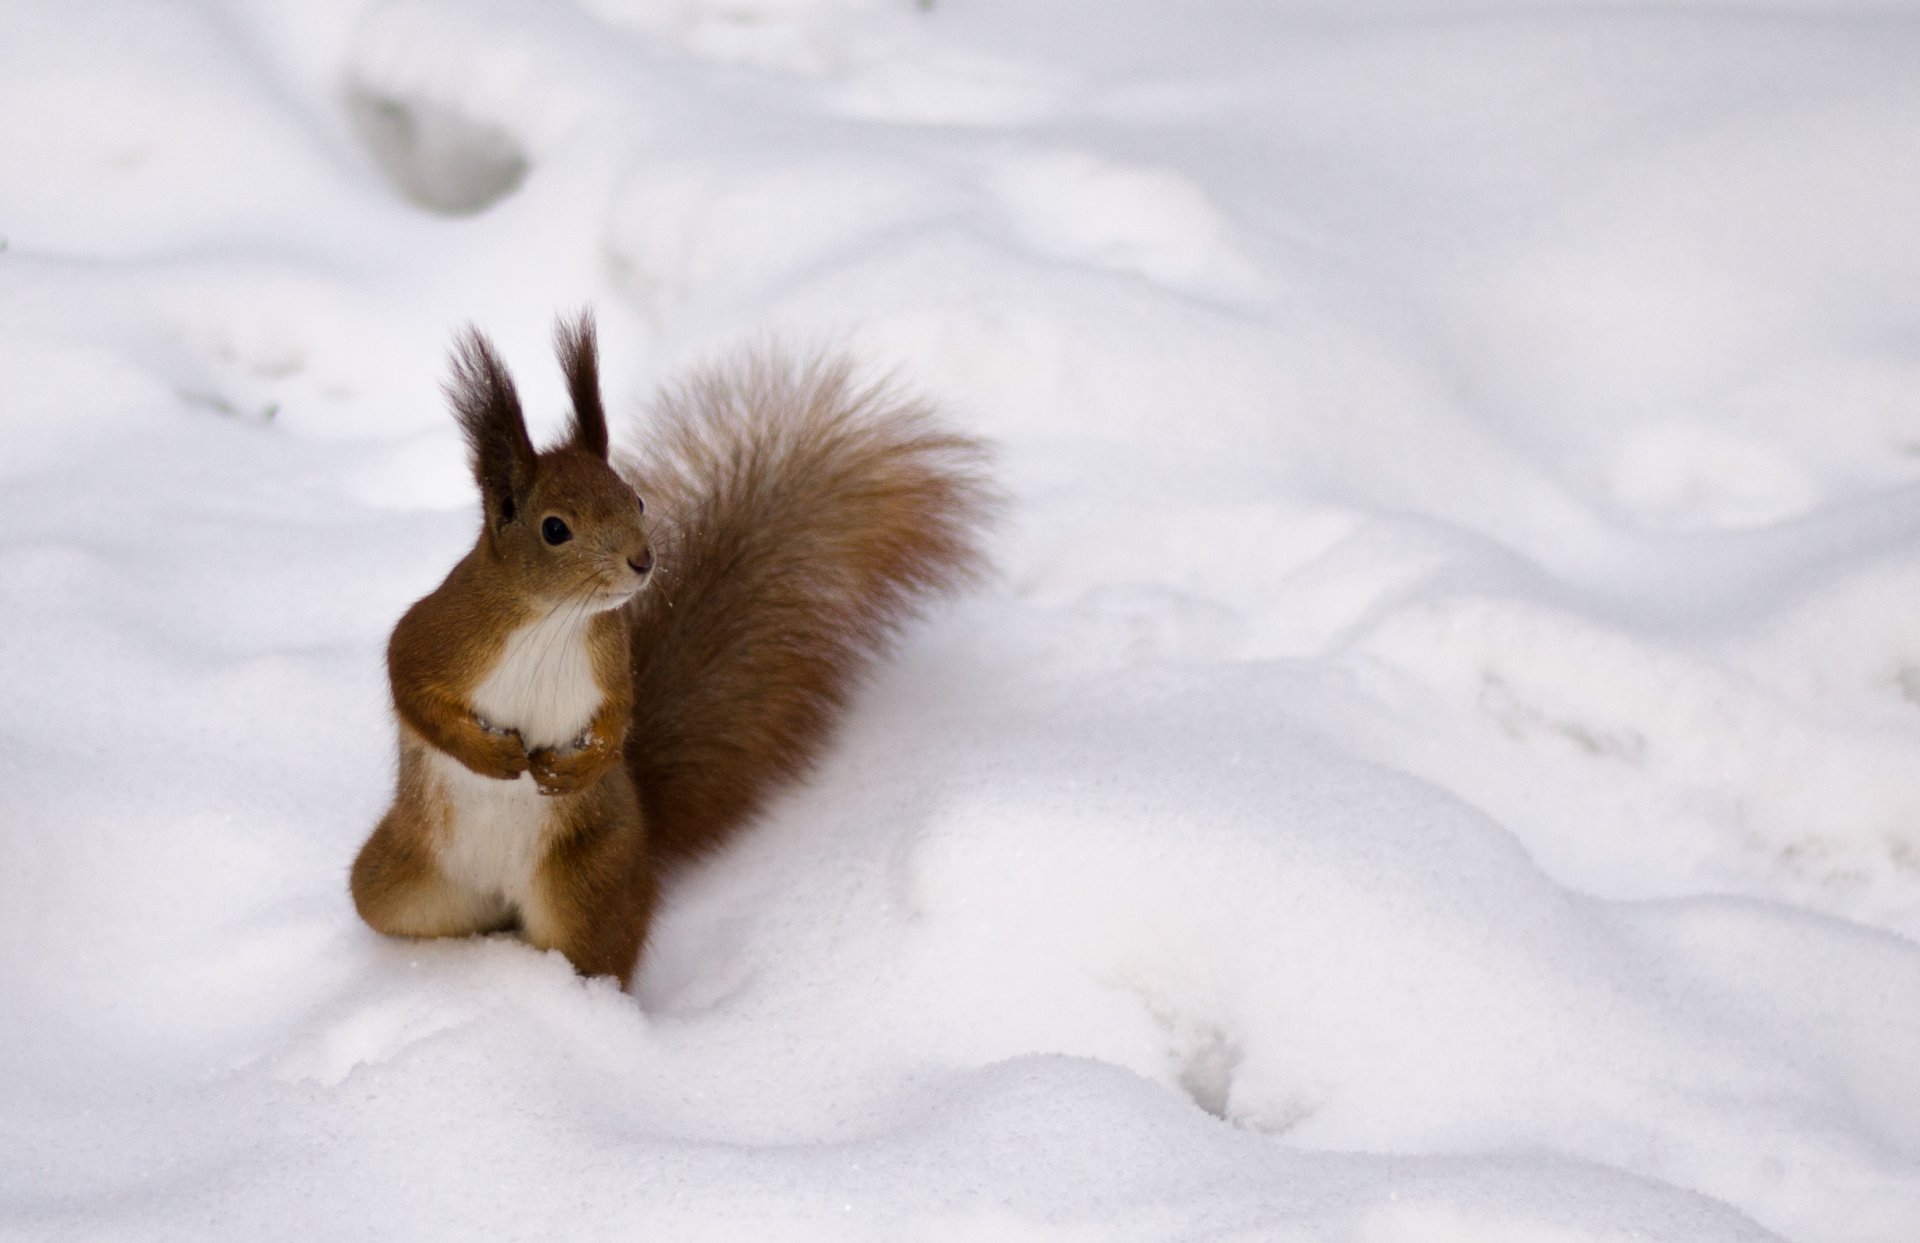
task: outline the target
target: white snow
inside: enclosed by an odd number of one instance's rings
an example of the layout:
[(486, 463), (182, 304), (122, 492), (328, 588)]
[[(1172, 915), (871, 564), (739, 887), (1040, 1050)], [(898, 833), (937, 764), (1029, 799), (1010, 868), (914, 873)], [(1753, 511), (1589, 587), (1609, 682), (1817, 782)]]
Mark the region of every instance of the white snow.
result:
[[(0, 1066), (0, 1238), (47, 1239), (1285, 1240), (1367, 1243), (1910, 1243), (1920, 1222), (1920, 13), (1837, 0), (1631, 4), (1078, 0), (346, 0), (0, 1)], [(437, 391), (452, 330), (470, 319), (495, 336), (547, 434), (564, 402), (546, 339), (556, 312), (599, 310), (611, 406), (627, 411), (690, 362), (760, 340), (847, 341), (996, 443), (1013, 504), (992, 589), (939, 613), (865, 691), (818, 776), (674, 893), (631, 996), (510, 939), (405, 944), (370, 933), (347, 902), (345, 868), (386, 800), (393, 758), (381, 657), (389, 626), (469, 544), (476, 516), (458, 435)]]

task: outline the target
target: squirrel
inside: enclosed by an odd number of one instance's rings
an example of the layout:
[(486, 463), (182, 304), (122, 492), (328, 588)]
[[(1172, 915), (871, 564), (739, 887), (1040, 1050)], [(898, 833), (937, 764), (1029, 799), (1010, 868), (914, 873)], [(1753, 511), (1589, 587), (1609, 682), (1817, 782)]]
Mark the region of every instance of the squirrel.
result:
[(400, 752), (394, 801), (356, 857), (349, 885), (358, 914), (380, 933), (421, 938), (513, 930), (536, 947), (560, 950), (580, 973), (632, 981), (664, 874), (724, 842), (819, 758), (858, 683), (928, 600), (978, 579), (985, 566), (980, 540), (994, 503), (980, 442), (938, 428), (929, 406), (884, 384), (859, 383), (848, 360), (760, 354), (700, 374), (662, 396), (646, 448), (611, 456), (591, 313), (558, 324), (555, 340), (573, 408), (563, 441), (536, 452), (512, 381), (490, 341), (470, 327), (457, 339), (446, 393), (466, 439), (483, 506), (476, 545), (393, 629), (386, 656)]

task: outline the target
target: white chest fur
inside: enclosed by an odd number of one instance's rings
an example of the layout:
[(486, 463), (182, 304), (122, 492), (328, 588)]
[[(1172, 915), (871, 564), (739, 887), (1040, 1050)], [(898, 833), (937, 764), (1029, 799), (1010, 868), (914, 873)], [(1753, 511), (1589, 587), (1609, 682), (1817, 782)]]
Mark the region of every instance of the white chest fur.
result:
[(604, 696), (594, 676), (586, 631), (595, 614), (565, 606), (540, 620), (510, 634), (500, 660), (473, 694), (474, 711), (496, 728), (517, 730), (528, 749), (563, 746), (575, 740), (586, 729)]
[(447, 877), (474, 894), (498, 895), (515, 906), (523, 901), (542, 853), (550, 814), (550, 800), (539, 793), (531, 776), (524, 774), (510, 782), (477, 775), (448, 754), (428, 748), (428, 768), (438, 782), (450, 814), (447, 835), (438, 843), (438, 863)]
[[(516, 730), (528, 749), (564, 746), (584, 733), (605, 696), (595, 679), (586, 638), (592, 615), (566, 609), (512, 633), (499, 661), (473, 694), (474, 711), (494, 728)], [(530, 774), (507, 782), (475, 774), (449, 755), (428, 748), (430, 770), (438, 780), (450, 812), (449, 835), (440, 843), (439, 863), (450, 878), (476, 893), (497, 893), (513, 904), (523, 900), (541, 854), (554, 801), (540, 794)]]

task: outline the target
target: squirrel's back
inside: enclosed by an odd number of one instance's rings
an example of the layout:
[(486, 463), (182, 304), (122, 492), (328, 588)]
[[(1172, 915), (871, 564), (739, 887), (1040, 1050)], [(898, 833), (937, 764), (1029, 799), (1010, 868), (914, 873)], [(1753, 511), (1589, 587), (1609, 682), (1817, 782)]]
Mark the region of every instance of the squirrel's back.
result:
[(670, 865), (715, 845), (758, 810), (769, 794), (815, 761), (854, 687), (925, 600), (976, 577), (984, 564), (978, 540), (992, 504), (979, 443), (936, 428), (926, 406), (881, 384), (862, 383), (844, 358), (799, 360), (766, 353), (698, 376), (665, 394), (642, 438), (645, 449), (619, 465), (659, 520), (656, 580), (628, 606), (633, 628), (634, 709), (624, 748), (656, 861)]

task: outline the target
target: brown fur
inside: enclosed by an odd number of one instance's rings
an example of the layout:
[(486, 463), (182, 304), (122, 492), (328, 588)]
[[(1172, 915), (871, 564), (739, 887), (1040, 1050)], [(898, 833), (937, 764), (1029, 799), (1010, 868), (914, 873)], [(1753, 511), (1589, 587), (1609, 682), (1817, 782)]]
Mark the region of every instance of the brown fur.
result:
[[(566, 443), (535, 454), (506, 372), (478, 333), (462, 339), (449, 392), (471, 447), (486, 516), (475, 548), (394, 629), (388, 661), (401, 742), (395, 802), (362, 850), (351, 875), (355, 904), (370, 926), (397, 935), (441, 937), (515, 926), (532, 944), (561, 949), (581, 972), (630, 978), (643, 946), (662, 870), (719, 844), (819, 757), (854, 687), (927, 597), (962, 584), (980, 569), (977, 534), (989, 504), (979, 444), (936, 429), (926, 406), (853, 380), (849, 364), (762, 358), (703, 374), (663, 398), (648, 448), (609, 469), (591, 322), (584, 318), (558, 334), (575, 415)], [(528, 747), (512, 721), (483, 721), (474, 702), (511, 667), (541, 678), (564, 663), (544, 648), (512, 665), (510, 636), (531, 626), (645, 579), (655, 534), (662, 554), (650, 582), (623, 606), (596, 613), (564, 641), (583, 645), (597, 703), (579, 736)], [(556, 549), (538, 534), (544, 517), (559, 513), (574, 537)], [(439, 753), (485, 781), (450, 775)], [(542, 689), (512, 684), (537, 704)], [(523, 772), (541, 795), (529, 802)]]

